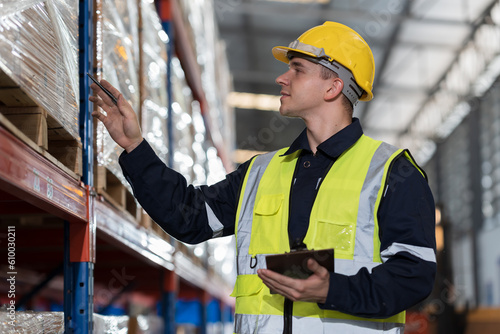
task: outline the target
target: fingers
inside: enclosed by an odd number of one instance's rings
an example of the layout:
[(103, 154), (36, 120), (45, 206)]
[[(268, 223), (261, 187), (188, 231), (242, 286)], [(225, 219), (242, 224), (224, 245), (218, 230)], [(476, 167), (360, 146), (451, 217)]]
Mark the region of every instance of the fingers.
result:
[[(113, 112), (117, 109), (119, 113), (123, 116), (127, 118), (132, 119), (136, 117), (136, 113), (132, 107), (122, 94), (115, 87), (105, 80), (101, 80), (100, 82), (102, 86), (112, 94), (117, 100), (116, 106), (113, 101), (99, 86), (94, 83), (92, 83), (90, 87), (95, 91), (100, 98), (101, 98), (102, 102), (97, 102), (99, 106), (108, 112)], [(114, 109), (115, 106), (119, 108)]]
[[(123, 94), (119, 93), (119, 94), (117, 97), (117, 105), (119, 110), (121, 114), (125, 116), (129, 116), (129, 117), (135, 114), (131, 106), (123, 96)], [(125, 114), (130, 113), (127, 115)]]
[(291, 278), (266, 269), (259, 269), (258, 272), (259, 277), (261, 277), (261, 279), (265, 279), (265, 280), (275, 284), (288, 285), (292, 285), (294, 281), (295, 280)]
[(292, 300), (297, 300), (297, 294), (300, 290), (300, 281), (274, 272), (270, 270), (262, 269), (258, 269), (258, 276), (262, 279), (264, 283), (269, 289), (278, 293)]
[(288, 291), (289, 290), (284, 284), (280, 283), (279, 278), (280, 275), (268, 270), (260, 269), (262, 270), (258, 270), (258, 275), (262, 280), (265, 285), (272, 291), (276, 293), (278, 293), (288, 298), (293, 300), (289, 294)]
[(88, 98), (93, 104), (102, 108), (102, 107), (104, 103), (101, 99), (95, 96), (89, 96), (89, 98)]
[[(102, 80), (98, 82), (100, 83), (94, 82), (90, 83), (90, 88), (100, 96), (107, 104), (112, 105), (117, 101), (120, 94), (120, 92), (112, 85), (106, 80)], [(114, 96), (111, 97), (107, 94), (109, 93)], [(114, 101), (113, 98), (117, 98)]]
[(103, 80), (100, 81), (101, 85), (105, 88), (116, 97), (119, 98), (117, 97), (121, 94), (119, 90), (117, 89), (107, 81), (103, 79)]
[[(94, 83), (93, 82), (90, 86), (90, 87), (93, 91), (97, 93), (97, 94), (102, 100), (105, 104), (110, 106), (114, 106), (114, 102), (111, 97), (110, 97), (100, 87)], [(114, 94), (116, 98), (116, 96), (114, 93), (113, 96)], [(103, 107), (103, 105), (100, 106)]]
[(106, 114), (105, 116), (102, 112), (98, 111), (100, 110), (94, 110), (91, 115), (96, 118), (103, 123), (106, 124), (107, 120)]
[[(108, 123), (108, 119), (107, 115), (109, 115), (109, 112), (112, 112), (109, 108), (104, 102), (103, 100), (95, 96), (89, 96), (89, 100), (97, 106), (100, 108), (94, 108), (93, 112), (90, 114), (95, 118), (96, 118), (100, 121), (105, 125), (109, 124)], [(102, 110), (106, 110), (106, 113), (103, 113)]]
[(307, 265), (310, 270), (317, 275), (322, 277), (326, 275), (328, 275), (328, 270), (324, 267), (320, 265), (317, 261), (311, 258), (309, 259), (308, 260)]
[(104, 104), (104, 102), (99, 98), (95, 96), (89, 96), (89, 101), (93, 102), (96, 105), (102, 108)]
[[(118, 100), (118, 104), (121, 104), (121, 106), (115, 105), (113, 101), (100, 87), (93, 83), (90, 87), (96, 92), (97, 92), (97, 96), (89, 96), (89, 101), (93, 102), (97, 106), (104, 110), (108, 113), (116, 111), (116, 109), (123, 115), (122, 108), (127, 106), (127, 102), (122, 98), (122, 94), (119, 94)], [(118, 108), (113, 107), (118, 106)]]
[(270, 290), (280, 294), (294, 301), (324, 302), (328, 293), (329, 287), (329, 281), (330, 275), (327, 269), (323, 267), (316, 261), (310, 258), (307, 263), (308, 267), (313, 273), (308, 279), (296, 279), (288, 277), (266, 269), (259, 269), (257, 273), (264, 283)]

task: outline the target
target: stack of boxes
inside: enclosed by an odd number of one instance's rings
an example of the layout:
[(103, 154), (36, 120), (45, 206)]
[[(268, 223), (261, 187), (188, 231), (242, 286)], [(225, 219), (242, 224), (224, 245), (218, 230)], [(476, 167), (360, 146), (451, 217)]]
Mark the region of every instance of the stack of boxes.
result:
[(167, 127), (168, 105), (169, 104), (167, 86), (167, 45), (169, 37), (162, 28), (161, 22), (153, 2), (148, 0), (140, 0), (140, 46), (140, 71), (139, 75), (141, 84), (140, 89), (141, 118), (142, 130), (147, 140), (163, 162), (168, 163), (168, 132)]
[(235, 141), (234, 126), (234, 111), (226, 102), (229, 92), (232, 91), (232, 80), (229, 69), (224, 42), (218, 38), (219, 35), (216, 20), (213, 0), (202, 0), (198, 1), (182, 0), (180, 3), (186, 25), (191, 28), (189, 36), (193, 47), (196, 53), (196, 57), (201, 69), (201, 82), (208, 106), (209, 112), (207, 121), (210, 125), (210, 129), (213, 141), (223, 146), (225, 151), (229, 152), (233, 150)]
[(3, 3), (0, 15), (0, 112), (3, 116), (2, 123), (11, 123), (32, 140), (44, 154), (55, 156), (69, 171), (75, 177), (81, 176), (81, 141), (79, 135), (79, 110), (78, 33), (78, 1), (70, 0), (36, 1), (32, 0), (22, 0)]
[(64, 334), (64, 314), (61, 312), (36, 312), (28, 311), (22, 312), (16, 311), (14, 317), (9, 316), (9, 312), (0, 311), (0, 333), (39, 333)]
[[(115, 0), (96, 0), (95, 5), (96, 13), (95, 40), (96, 44), (95, 51), (96, 78), (106, 80), (119, 90), (123, 96), (131, 105), (137, 114), (140, 110), (140, 92), (139, 69), (140, 62), (139, 25), (139, 8), (136, 0), (119, 1)], [(96, 162), (95, 186), (98, 192), (114, 205), (130, 214), (132, 220), (138, 220), (140, 216), (140, 211), (134, 198), (130, 187), (124, 178), (117, 159), (123, 150), (113, 140), (102, 123), (96, 122), (95, 150)]]
[(189, 184), (193, 181), (193, 129), (192, 110), (193, 96), (185, 78), (184, 71), (178, 58), (174, 57), (171, 62), (172, 70), (171, 82), (172, 86), (172, 128), (173, 146), (174, 150), (173, 155), (173, 168), (181, 173), (186, 179)]
[[(187, 84), (181, 64), (178, 58), (168, 59), (167, 52), (168, 36), (164, 33), (153, 0), (96, 0), (94, 4), (95, 45), (94, 74), (99, 79), (105, 79), (119, 90), (137, 113), (145, 137), (162, 160), (167, 163), (170, 155), (173, 159), (173, 167), (184, 175), (189, 183), (201, 184), (220, 180), (226, 174), (213, 143), (209, 141), (205, 127), (206, 118)], [(79, 90), (78, 33), (79, 2), (75, 0), (20, 0), (2, 3), (0, 15), (0, 122), (2, 126), (11, 128), (40, 150), (77, 179), (82, 176), (82, 142), (79, 136), (79, 115), (80, 111)], [(94, 184), (100, 194), (137, 222), (140, 217), (140, 210), (117, 162), (122, 150), (112, 139), (102, 123), (96, 121), (94, 127), (95, 179)], [(215, 41), (214, 27), (207, 26), (208, 19), (201, 14), (212, 1), (205, 1), (198, 15), (202, 15), (202, 25), (194, 26), (193, 34), (199, 37), (205, 33), (210, 34), (209, 39), (195, 41), (194, 49), (198, 52), (197, 59), (201, 62), (203, 87), (207, 90), (208, 114), (215, 126), (213, 134), (232, 142), (232, 133), (226, 129), (233, 122), (225, 106), (225, 96), (217, 97), (220, 81), (220, 72), (212, 62), (225, 59), (220, 52), (220, 45)], [(33, 314), (45, 332), (57, 333), (65, 331), (61, 312)], [(31, 313), (17, 312), (19, 322), (17, 329), (31, 325), (31, 321), (21, 319), (33, 318)], [(107, 319), (95, 314), (95, 326), (117, 323), (118, 319)], [(196, 4), (184, 1), (184, 10), (192, 11)], [(116, 328), (130, 326), (125, 317)], [(0, 326), (6, 322), (5, 312), (0, 312)], [(169, 106), (171, 107), (171, 134), (168, 128)], [(173, 152), (169, 152), (169, 134), (173, 140)], [(167, 65), (171, 61), (171, 77), (167, 78)], [(172, 85), (172, 102), (168, 96), (168, 84)], [(225, 92), (231, 85), (223, 85), (219, 91)]]

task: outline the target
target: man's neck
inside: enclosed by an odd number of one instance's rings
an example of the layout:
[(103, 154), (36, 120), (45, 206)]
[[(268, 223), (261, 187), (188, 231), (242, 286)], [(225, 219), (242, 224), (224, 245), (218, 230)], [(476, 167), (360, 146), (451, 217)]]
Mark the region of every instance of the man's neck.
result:
[(314, 154), (315, 154), (319, 145), (352, 123), (352, 119), (345, 119), (337, 119), (323, 120), (319, 119), (315, 121), (306, 122), (307, 130), (307, 136), (310, 148)]

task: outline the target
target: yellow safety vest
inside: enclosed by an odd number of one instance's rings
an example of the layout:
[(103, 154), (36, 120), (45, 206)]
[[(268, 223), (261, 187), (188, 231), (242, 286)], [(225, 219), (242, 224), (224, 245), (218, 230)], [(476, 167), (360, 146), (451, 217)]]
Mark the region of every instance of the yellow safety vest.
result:
[[(266, 267), (265, 256), (271, 254), (281, 254), (290, 251), (288, 233), (289, 198), (295, 168), (300, 151), (284, 156), (285, 149), (258, 156), (251, 162), (244, 179), (238, 205), (235, 234), (237, 242), (237, 278), (232, 296), (236, 297), (235, 322), (235, 333), (281, 333), (283, 329), (284, 296), (271, 293), (257, 275), (257, 269)], [(357, 142), (337, 159), (321, 184), (311, 212), (309, 226), (304, 241), (309, 249), (335, 248), (335, 272), (347, 275), (355, 275), (363, 266), (371, 270), (382, 263), (378, 233), (377, 213), (391, 163), (403, 153), (416, 166), (409, 153), (363, 135)], [(294, 301), (292, 326), (294, 333), (404, 333), (405, 311), (386, 319), (362, 318), (335, 311), (320, 309), (316, 303)]]

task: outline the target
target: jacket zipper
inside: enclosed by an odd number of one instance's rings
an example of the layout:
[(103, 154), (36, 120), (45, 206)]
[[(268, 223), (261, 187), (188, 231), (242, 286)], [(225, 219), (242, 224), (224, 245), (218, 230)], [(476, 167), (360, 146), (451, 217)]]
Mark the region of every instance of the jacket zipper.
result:
[[(332, 161), (331, 161), (326, 170), (323, 176), (319, 181), (319, 182), (316, 187), (313, 202), (313, 207), (321, 185), (329, 172), (333, 165), (337, 159)], [(301, 241), (302, 244), (305, 237), (305, 234)]]
[[(293, 308), (293, 301), (289, 300), (290, 299), (285, 298), (284, 303), (284, 316), (283, 314), (284, 323), (283, 334), (292, 334), (292, 330)], [(291, 213), (291, 200), (295, 178), (296, 173), (299, 165), (297, 161), (293, 175), (292, 180), (291, 189), (289, 197), (289, 218)], [(321, 184), (328, 173), (332, 166), (335, 161), (332, 161), (327, 168), (322, 178), (316, 188), (315, 197), (313, 201), (314, 202), (318, 193)], [(299, 156), (298, 160), (301, 158)], [(302, 241), (303, 243), (303, 238)]]
[[(284, 310), (283, 317), (284, 321), (283, 334), (292, 334), (292, 327), (293, 305), (293, 301), (292, 301), (285, 297), (284, 300)], [(288, 217), (290, 217), (291, 209), (291, 200), (295, 178), (298, 168), (298, 163), (300, 159), (300, 156), (299, 156), (296, 163), (292, 179), (292, 183), (290, 186), (289, 202), (288, 213)], [(290, 244), (290, 239), (289, 242)]]
[(293, 301), (285, 297), (284, 304), (284, 325), (283, 334), (292, 334), (293, 305)]

